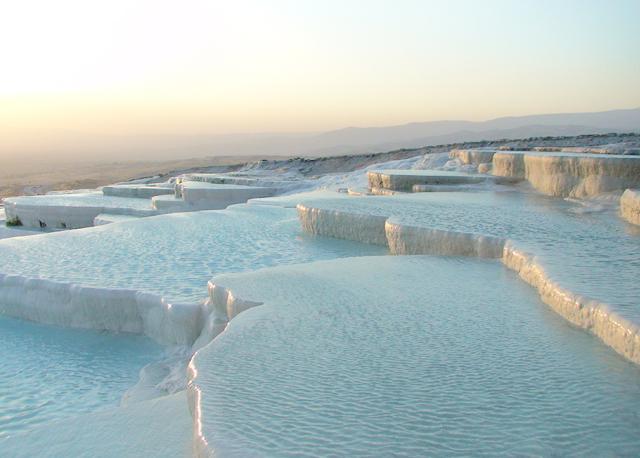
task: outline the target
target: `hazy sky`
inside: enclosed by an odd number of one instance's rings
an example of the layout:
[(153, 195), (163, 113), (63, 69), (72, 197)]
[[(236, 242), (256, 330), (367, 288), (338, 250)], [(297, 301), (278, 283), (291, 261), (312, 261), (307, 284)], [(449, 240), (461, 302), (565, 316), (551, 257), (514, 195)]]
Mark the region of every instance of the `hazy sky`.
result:
[(319, 0), (315, 1), (199, 0), (0, 0), (0, 139), (5, 149), (39, 145), (75, 135), (190, 134), (274, 131), (317, 131), (353, 125), (366, 126), (444, 119), (482, 120), (498, 116), (553, 112), (592, 111), (640, 106), (640, 1), (559, 1), (535, 1)]

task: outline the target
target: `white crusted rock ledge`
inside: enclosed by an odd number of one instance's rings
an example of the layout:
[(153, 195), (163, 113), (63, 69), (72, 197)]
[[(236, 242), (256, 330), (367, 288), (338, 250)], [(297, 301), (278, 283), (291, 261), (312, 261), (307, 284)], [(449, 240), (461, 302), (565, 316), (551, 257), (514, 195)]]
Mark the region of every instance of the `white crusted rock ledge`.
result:
[(638, 326), (621, 317), (611, 310), (608, 305), (594, 300), (577, 295), (565, 289), (549, 278), (544, 269), (536, 260), (535, 256), (518, 249), (514, 246), (513, 242), (509, 242), (505, 245), (502, 261), (504, 265), (517, 273), (525, 282), (537, 289), (543, 301), (555, 311), (573, 324), (590, 332), (595, 335), (621, 355), (636, 364), (640, 364), (640, 330)]
[[(574, 396), (583, 407), (586, 398), (592, 414), (586, 421), (609, 417), (612, 407), (630, 415), (634, 410), (627, 397), (600, 395), (603, 382), (636, 392), (633, 381), (637, 371), (586, 336), (559, 323), (551, 324), (534, 291), (517, 281), (517, 277), (494, 262), (425, 256), (391, 256), (367, 258), (358, 257), (277, 267), (214, 277), (210, 290), (212, 306), (224, 317), (237, 312), (226, 310), (234, 304), (261, 304), (237, 315), (212, 343), (198, 350), (189, 364), (188, 394), (194, 425), (194, 456), (375, 456), (382, 447), (391, 454), (428, 456), (459, 445), (456, 437), (423, 441), (434, 430), (443, 430), (443, 421), (459, 426), (460, 416), (451, 414), (451, 381), (464, 400), (465, 386), (502, 393), (509, 402), (520, 397), (534, 410), (518, 408), (525, 422), (535, 409), (565, 413), (578, 430), (586, 425), (564, 408)], [(496, 444), (487, 438), (483, 415), (495, 426), (489, 437), (522, 436), (521, 423), (508, 418), (495, 422), (493, 410), (472, 403), (477, 415), (471, 416), (478, 434), (465, 453), (470, 455), (485, 447), (489, 454), (495, 451)], [(616, 334), (599, 310), (587, 310), (584, 319), (603, 332)], [(402, 386), (403, 403), (380, 402), (397, 393)], [(522, 448), (524, 455), (532, 450), (527, 442), (501, 441)], [(637, 448), (633, 426), (628, 428), (627, 441)], [(548, 382), (535, 400), (526, 394)], [(528, 282), (529, 267), (514, 259)], [(535, 426), (548, 435), (547, 421), (543, 418)], [(453, 402), (463, 416), (469, 405)], [(630, 373), (620, 384), (619, 367)], [(584, 452), (584, 437), (572, 444)], [(483, 398), (488, 408), (496, 400)], [(593, 422), (596, 430), (602, 424), (600, 419)], [(519, 454), (510, 447), (506, 454)], [(569, 302), (567, 314), (574, 310)]]
[(449, 152), (449, 157), (452, 159), (458, 159), (462, 164), (467, 165), (479, 165), (483, 163), (488, 163), (492, 162), (493, 157), (496, 152), (495, 150), (467, 149), (455, 149)]
[(381, 243), (382, 237), (380, 226), (384, 224), (384, 238), (392, 254), (405, 255), (413, 255), (418, 254), (468, 256), (500, 259), (505, 266), (517, 272), (522, 279), (537, 289), (543, 301), (554, 310), (573, 324), (589, 331), (620, 354), (636, 364), (640, 364), (640, 331), (636, 325), (621, 317), (603, 303), (579, 296), (561, 287), (545, 273), (544, 268), (536, 261), (535, 256), (517, 249), (514, 242), (490, 236), (435, 229), (422, 226), (414, 226), (398, 223), (383, 216), (358, 214), (345, 211), (335, 211), (299, 205), (298, 212), (302, 227), (306, 231), (313, 234), (340, 238), (367, 243)]
[(407, 225), (395, 222), (389, 218), (385, 224), (385, 232), (391, 254), (406, 255), (427, 254), (432, 255), (465, 256), (484, 258), (500, 258), (505, 244), (504, 240), (500, 238), (469, 233), (457, 232)]
[(103, 194), (111, 196), (126, 197), (150, 199), (155, 196), (159, 195), (174, 194), (174, 189), (173, 185), (165, 184), (154, 185), (136, 184), (116, 184), (114, 185), (104, 186), (102, 189)]
[(297, 208), (303, 230), (308, 233), (378, 245), (387, 245), (387, 240), (385, 230), (385, 223), (388, 217), (372, 215), (321, 209), (308, 207), (303, 204), (298, 204)]
[(7, 220), (19, 221), (26, 228), (73, 229), (93, 226), (95, 218), (101, 214), (111, 214), (128, 215), (142, 217), (156, 215), (160, 213), (152, 208), (147, 201), (136, 198), (105, 196), (101, 193), (91, 192), (92, 193), (31, 196), (6, 198), (4, 202)]
[(623, 218), (629, 222), (640, 226), (640, 191), (632, 189), (627, 189), (620, 198), (620, 213)]
[(525, 155), (525, 161), (526, 177), (533, 187), (548, 195), (563, 197), (585, 197), (613, 191), (621, 191), (627, 187), (640, 185), (640, 158), (628, 156), (624, 157), (553, 156), (531, 155)]
[(490, 170), (494, 176), (528, 180), (535, 189), (547, 195), (562, 197), (587, 197), (611, 191), (621, 191), (628, 187), (640, 186), (640, 158), (628, 155), (594, 154), (599, 151), (591, 150), (585, 152), (580, 149), (558, 148), (553, 151), (544, 148), (539, 150), (529, 151), (466, 150), (452, 150), (449, 158), (456, 159), (461, 163), (479, 166), (478, 170), (484, 173)]
[(475, 184), (487, 182), (493, 182), (498, 184), (511, 183), (518, 180), (508, 176), (496, 176), (434, 170), (389, 170), (375, 171), (368, 171), (368, 180), (370, 189), (384, 189), (394, 191), (399, 191), (410, 192), (415, 185), (446, 185)]
[(123, 289), (89, 287), (15, 275), (0, 274), (0, 313), (13, 317), (43, 323), (69, 327), (134, 333), (146, 335), (162, 344), (169, 345), (191, 345), (200, 334), (202, 327), (202, 309), (200, 304), (189, 304), (169, 303), (163, 298), (153, 294)]
[(613, 191), (621, 191), (626, 188), (640, 185), (640, 158), (631, 156), (596, 155), (563, 153), (548, 154), (535, 152), (498, 152), (493, 157), (493, 174), (498, 176), (520, 178), (525, 178), (537, 190), (547, 195), (559, 197), (586, 197)]

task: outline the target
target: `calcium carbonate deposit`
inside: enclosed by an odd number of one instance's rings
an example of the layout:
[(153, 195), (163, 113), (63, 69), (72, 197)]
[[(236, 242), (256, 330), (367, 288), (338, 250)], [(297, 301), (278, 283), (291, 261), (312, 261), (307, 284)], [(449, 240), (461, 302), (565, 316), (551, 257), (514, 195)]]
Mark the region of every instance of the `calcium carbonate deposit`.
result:
[(574, 455), (635, 454), (640, 425), (634, 412), (640, 407), (640, 369), (624, 361), (587, 334), (567, 325), (541, 303), (533, 290), (495, 262), (468, 259), (408, 256), (404, 257), (350, 258), (215, 277), (211, 283), (228, 289), (235, 297), (262, 303), (234, 318), (225, 332), (196, 354), (191, 363), (190, 399), (196, 416), (195, 437), (198, 453), (204, 456), (412, 456), (500, 454), (515, 455), (548, 455), (559, 449)]
[(119, 335), (53, 327), (0, 316), (0, 398), (2, 402), (0, 420), (0, 439), (30, 430), (35, 426), (55, 420), (84, 413), (88, 413), (118, 404), (123, 393), (137, 382), (140, 369), (147, 364), (163, 357), (163, 349), (145, 337), (133, 335)]
[(7, 220), (23, 226), (32, 228), (69, 229), (92, 226), (94, 218), (101, 213), (112, 213), (129, 215), (146, 216), (157, 214), (144, 199), (107, 195), (99, 192), (83, 193), (57, 194), (41, 196), (32, 196), (8, 198), (4, 200), (5, 209)]
[(627, 189), (622, 196), (620, 200), (620, 208), (621, 216), (629, 222), (640, 226), (640, 192), (637, 190)]
[(0, 456), (317, 456), (550, 455), (559, 451), (572, 456), (640, 455), (640, 310), (638, 280), (640, 273), (640, 157), (607, 153), (621, 151), (609, 145), (572, 149), (565, 138), (557, 145), (517, 142), (518, 151), (491, 149), (422, 149), (347, 158), (298, 159), (254, 162), (229, 173), (186, 172), (85, 191), (5, 199), (0, 222)]
[(216, 273), (248, 270), (277, 264), (294, 263), (345, 256), (382, 253), (380, 248), (336, 240), (311, 237), (302, 232), (293, 209), (265, 205), (233, 207), (227, 210), (166, 215), (17, 240), (11, 239), (0, 241), (0, 311), (11, 316), (59, 325), (143, 333), (163, 343), (190, 345), (200, 333), (200, 304), (207, 294), (206, 283)]
[(594, 196), (605, 192), (622, 190), (627, 187), (640, 186), (640, 157), (627, 155), (583, 153), (526, 151), (455, 150), (450, 153), (450, 158), (459, 160), (464, 164), (480, 165), (490, 162), (493, 175), (527, 180), (539, 191), (545, 194), (560, 197), (581, 197)]
[(577, 325), (590, 329), (622, 353), (640, 363), (640, 337), (636, 328), (640, 321), (640, 307), (637, 289), (633, 286), (640, 266), (640, 237), (629, 232), (614, 210), (589, 204), (552, 199), (530, 193), (507, 191), (501, 192), (415, 194), (392, 197), (367, 197), (335, 200), (327, 199), (303, 202), (298, 207), (303, 227), (311, 233), (389, 246), (396, 254), (441, 254), (499, 258), (509, 267), (523, 274), (524, 279), (539, 289), (544, 298)]

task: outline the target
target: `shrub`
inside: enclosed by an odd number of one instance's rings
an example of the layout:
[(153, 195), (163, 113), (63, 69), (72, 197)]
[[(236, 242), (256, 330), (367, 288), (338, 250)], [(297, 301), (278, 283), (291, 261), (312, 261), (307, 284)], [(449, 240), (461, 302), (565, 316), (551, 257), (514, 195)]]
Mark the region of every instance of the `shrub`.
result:
[(15, 218), (7, 220), (6, 222), (6, 226), (11, 227), (17, 226), (21, 226), (23, 225), (19, 217), (15, 217)]

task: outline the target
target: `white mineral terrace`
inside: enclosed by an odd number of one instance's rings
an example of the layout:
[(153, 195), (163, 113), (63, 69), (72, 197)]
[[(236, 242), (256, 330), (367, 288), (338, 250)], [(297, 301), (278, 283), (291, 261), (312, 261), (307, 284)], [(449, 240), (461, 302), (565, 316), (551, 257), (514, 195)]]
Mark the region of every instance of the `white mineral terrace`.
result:
[(136, 220), (140, 218), (139, 216), (130, 215), (112, 214), (99, 214), (94, 218), (93, 225), (96, 226), (119, 222)]
[(194, 420), (194, 438), (197, 456), (325, 456), (548, 455), (560, 447), (568, 455), (633, 454), (637, 449), (638, 422), (623, 420), (640, 406), (639, 368), (624, 361), (583, 331), (568, 327), (541, 303), (534, 291), (496, 263), (484, 260), (414, 256), (344, 259), (270, 268), (254, 272), (216, 276), (210, 283), (210, 305), (220, 317), (235, 316), (219, 337), (196, 353), (190, 364), (189, 396)]
[(354, 197), (349, 199), (308, 201), (297, 206), (302, 226), (309, 233), (388, 246), (393, 254), (424, 254), (472, 256), (498, 259), (538, 290), (543, 300), (572, 323), (589, 330), (628, 359), (640, 364), (640, 336), (637, 326), (640, 322), (640, 308), (637, 275), (640, 264), (640, 238), (626, 231), (625, 224), (615, 216), (615, 209), (591, 211), (576, 203), (514, 191), (510, 192), (408, 194), (392, 197)]
[(6, 223), (6, 218), (4, 208), (0, 208), (0, 239), (25, 236), (38, 234), (41, 232), (32, 230), (25, 229), (21, 227), (7, 226)]
[(473, 165), (477, 165), (485, 163), (491, 163), (496, 150), (488, 149), (458, 149), (450, 151), (450, 157), (453, 159), (458, 159), (463, 164), (467, 165), (471, 164)]
[(142, 198), (149, 199), (157, 195), (170, 194), (174, 194), (174, 184), (162, 183), (157, 185), (131, 184), (121, 184), (105, 186), (102, 189), (103, 194), (112, 196), (127, 197)]
[[(75, 456), (89, 453), (95, 456), (318, 456), (550, 455), (560, 450), (572, 456), (640, 455), (640, 384), (640, 229), (640, 198), (640, 158), (610, 154), (474, 149), (422, 155), (307, 179), (301, 170), (262, 170), (224, 174), (189, 173), (159, 184), (127, 183), (104, 187), (101, 192), (6, 198), (6, 220), (13, 224), (0, 230), (0, 398), (26, 379), (29, 389), (25, 408), (14, 396), (0, 416), (0, 456)], [(34, 365), (51, 368), (48, 378), (28, 373), (23, 357)], [(25, 328), (41, 326), (31, 338)]]
[[(262, 182), (258, 179), (242, 178), (253, 185), (221, 184), (211, 183), (207, 181), (186, 181), (183, 176), (174, 183), (144, 184), (121, 184), (104, 187), (99, 191), (76, 193), (54, 193), (43, 196), (28, 196), (7, 198), (4, 202), (8, 220), (26, 228), (53, 229), (53, 230), (82, 228), (131, 218), (126, 217), (142, 217), (177, 212), (223, 209), (234, 204), (245, 203), (250, 199), (272, 196), (283, 190), (265, 186), (257, 186)], [(203, 174), (204, 179), (210, 175)]]
[[(247, 270), (265, 266), (352, 255), (380, 253), (380, 249), (336, 240), (310, 237), (302, 234), (294, 209), (267, 205), (238, 205), (225, 210), (172, 214), (32, 237), (0, 240), (0, 312), (7, 315), (50, 324), (115, 331), (124, 331), (144, 334), (164, 344), (192, 345), (200, 334), (203, 324), (202, 302), (206, 295), (206, 283), (215, 273)], [(148, 260), (141, 269), (141, 260)]]
[(640, 226), (640, 191), (631, 189), (627, 189), (623, 194), (620, 200), (620, 212), (622, 217), (629, 222)]
[(191, 173), (182, 175), (177, 178), (178, 182), (184, 181), (199, 182), (223, 185), (254, 186), (272, 188), (280, 192), (292, 188), (299, 182), (295, 180), (285, 180), (276, 178), (278, 175), (270, 175), (259, 177), (240, 174), (221, 174), (199, 173)]
[(391, 170), (382, 170), (384, 171), (373, 170), (368, 172), (369, 187), (372, 189), (382, 189), (396, 191), (411, 191), (414, 186), (474, 184), (486, 182), (493, 182), (498, 184), (505, 183), (510, 183), (514, 181), (513, 179), (480, 174), (473, 174), (435, 170)]
[(276, 188), (227, 184), (216, 184), (207, 182), (189, 181), (183, 181), (176, 184), (174, 196), (157, 196), (152, 199), (152, 206), (158, 210), (185, 211), (208, 210), (223, 209), (231, 205), (246, 202), (250, 199), (273, 196), (277, 192)]
[(105, 195), (101, 192), (88, 192), (90, 193), (66, 194), (57, 194), (38, 196), (10, 197), (4, 200), (6, 216), (8, 221), (18, 221), (23, 227), (58, 229), (72, 229), (92, 226), (95, 218), (100, 214), (109, 213), (138, 216), (148, 216), (158, 214), (158, 212), (152, 209), (148, 200), (136, 198)]
[(548, 195), (560, 197), (585, 197), (613, 191), (623, 192), (626, 188), (640, 186), (640, 157), (625, 155), (560, 152), (468, 150), (455, 150), (450, 153), (450, 157), (464, 164), (478, 165), (492, 162), (491, 170), (494, 176), (509, 177), (516, 179), (526, 179), (537, 190)]

